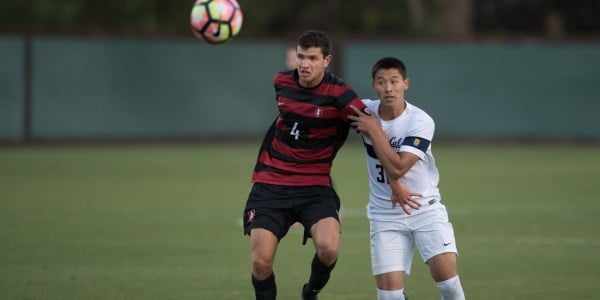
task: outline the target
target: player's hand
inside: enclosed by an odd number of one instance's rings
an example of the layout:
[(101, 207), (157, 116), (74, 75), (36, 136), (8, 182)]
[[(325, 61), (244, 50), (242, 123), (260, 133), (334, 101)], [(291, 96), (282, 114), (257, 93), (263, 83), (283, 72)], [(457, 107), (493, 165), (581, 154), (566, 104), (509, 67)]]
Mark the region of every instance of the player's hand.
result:
[(411, 215), (409, 208), (417, 210), (419, 209), (421, 205), (415, 198), (421, 198), (422, 194), (412, 192), (399, 180), (393, 180), (389, 183), (392, 190), (392, 195), (391, 200), (392, 204), (392, 208), (395, 208), (398, 204), (406, 214)]
[(350, 107), (357, 115), (351, 115), (347, 117), (351, 121), (351, 125), (358, 133), (362, 133), (369, 137), (372, 130), (380, 129), (379, 123), (376, 117), (372, 115), (366, 113), (360, 110), (351, 104)]

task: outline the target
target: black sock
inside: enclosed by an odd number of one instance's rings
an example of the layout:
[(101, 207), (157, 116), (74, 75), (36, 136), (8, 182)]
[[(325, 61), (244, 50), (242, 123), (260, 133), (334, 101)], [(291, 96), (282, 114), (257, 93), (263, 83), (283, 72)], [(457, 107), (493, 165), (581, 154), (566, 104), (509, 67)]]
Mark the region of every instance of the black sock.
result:
[(329, 266), (324, 265), (319, 258), (317, 254), (315, 254), (312, 261), (311, 268), (311, 275), (305, 290), (305, 294), (306, 296), (318, 294), (321, 290), (327, 283), (330, 277), (331, 272), (334, 268), (337, 261)]
[(270, 276), (263, 280), (258, 280), (252, 275), (252, 284), (254, 288), (256, 300), (275, 300), (277, 292), (274, 272)]

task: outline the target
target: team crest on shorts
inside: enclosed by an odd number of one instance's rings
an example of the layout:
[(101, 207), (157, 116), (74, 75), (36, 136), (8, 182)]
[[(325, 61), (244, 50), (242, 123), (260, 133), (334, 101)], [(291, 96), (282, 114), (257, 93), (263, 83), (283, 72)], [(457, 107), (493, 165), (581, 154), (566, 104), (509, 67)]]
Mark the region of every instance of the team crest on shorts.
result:
[(419, 146), (421, 142), (420, 139), (416, 138), (415, 138), (413, 142), (413, 146), (417, 147)]
[(252, 223), (255, 217), (255, 209), (252, 209), (247, 212), (247, 223)]

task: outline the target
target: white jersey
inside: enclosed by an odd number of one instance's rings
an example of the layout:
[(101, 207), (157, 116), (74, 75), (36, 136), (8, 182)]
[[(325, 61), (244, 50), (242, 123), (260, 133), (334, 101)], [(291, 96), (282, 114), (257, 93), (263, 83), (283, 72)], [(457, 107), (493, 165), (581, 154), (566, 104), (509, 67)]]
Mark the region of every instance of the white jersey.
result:
[[(434, 134), (435, 126), (433, 119), (423, 110), (407, 102), (404, 112), (398, 117), (392, 120), (381, 120), (378, 113), (380, 104), (379, 100), (362, 99), (368, 108), (379, 120), (384, 131), (388, 137), (390, 146), (398, 153), (403, 152), (410, 152), (420, 158), (415, 164), (400, 180), (413, 192), (423, 194), (422, 198), (416, 199), (422, 204), (419, 210), (410, 209), (412, 215), (426, 211), (440, 205), (441, 196), (438, 189), (439, 173), (431, 149), (431, 142)], [(384, 171), (381, 163), (376, 156), (371, 141), (363, 135), (363, 139), (367, 154), (366, 158), (369, 175), (370, 197), (367, 207), (367, 215), (370, 220), (383, 221), (391, 221), (408, 216), (399, 205), (392, 209), (391, 198), (391, 190), (387, 176)]]

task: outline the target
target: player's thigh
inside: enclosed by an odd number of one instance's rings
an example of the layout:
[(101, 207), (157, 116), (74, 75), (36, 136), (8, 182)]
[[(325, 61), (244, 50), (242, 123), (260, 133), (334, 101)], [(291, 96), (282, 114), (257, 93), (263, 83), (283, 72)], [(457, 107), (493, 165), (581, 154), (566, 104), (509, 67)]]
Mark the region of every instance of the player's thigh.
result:
[[(383, 275), (382, 280), (389, 281), (385, 274), (396, 272), (400, 272), (401, 276), (410, 274), (414, 250), (414, 243), (410, 232), (402, 230), (388, 230), (378, 231), (373, 227), (378, 225), (375, 225), (371, 221), (371, 235), (370, 239), (371, 257), (371, 262), (373, 275), (377, 278), (378, 276)], [(396, 275), (391, 274), (389, 275), (397, 281)]]
[(432, 272), (434, 278), (446, 277), (444, 274), (451, 274), (456, 272), (456, 256), (458, 252), (452, 224), (448, 220), (447, 214), (444, 208), (440, 207), (439, 209), (434, 210), (424, 213), (415, 219), (416, 228), (413, 233), (416, 245), (423, 259), (429, 266)]
[(250, 234), (251, 240), (252, 258), (253, 268), (257, 271), (264, 271), (268, 272), (272, 269), (273, 263), (275, 256), (278, 243), (278, 238), (270, 231), (266, 229), (262, 228), (253, 228)]
[(338, 220), (332, 217), (327, 217), (322, 219), (321, 219), (311, 226), (310, 231), (315, 244), (335, 244), (339, 243), (340, 237), (340, 225)]
[(340, 225), (337, 219), (330, 217), (326, 217), (318, 221), (312, 226), (310, 230), (314, 245), (317, 251), (323, 252), (327, 252), (328, 255), (337, 257), (339, 249), (340, 237)]

